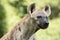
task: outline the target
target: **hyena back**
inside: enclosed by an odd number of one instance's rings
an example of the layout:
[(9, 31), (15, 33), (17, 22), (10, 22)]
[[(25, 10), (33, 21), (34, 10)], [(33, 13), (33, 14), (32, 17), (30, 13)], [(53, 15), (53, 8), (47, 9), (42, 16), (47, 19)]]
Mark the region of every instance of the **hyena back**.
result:
[(28, 14), (29, 13), (26, 17), (23, 18), (21, 22), (20, 22), (16, 25), (15, 26), (12, 30), (2, 37), (0, 40), (34, 40), (36, 39), (31, 39), (31, 37), (33, 34), (36, 35), (34, 34), (37, 30), (42, 29), (46, 29), (47, 28), (49, 24), (48, 20), (48, 16), (49, 16), (51, 12), (50, 7), (51, 6), (47, 5), (41, 10), (37, 10), (35, 6), (35, 3), (31, 4), (27, 9)]

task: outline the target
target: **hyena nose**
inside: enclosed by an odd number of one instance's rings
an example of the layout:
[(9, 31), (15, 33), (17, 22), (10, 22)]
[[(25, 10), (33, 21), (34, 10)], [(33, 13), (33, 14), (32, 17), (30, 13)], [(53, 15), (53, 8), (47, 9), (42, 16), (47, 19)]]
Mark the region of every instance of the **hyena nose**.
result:
[(47, 27), (48, 27), (49, 23), (44, 23), (44, 26)]

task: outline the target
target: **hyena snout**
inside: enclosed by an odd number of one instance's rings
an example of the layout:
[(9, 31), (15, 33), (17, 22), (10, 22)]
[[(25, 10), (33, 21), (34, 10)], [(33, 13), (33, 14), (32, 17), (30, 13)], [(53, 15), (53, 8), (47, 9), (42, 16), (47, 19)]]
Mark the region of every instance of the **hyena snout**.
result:
[(44, 23), (44, 25), (43, 29), (47, 28), (49, 24), (50, 23)]
[(49, 25), (48, 18), (46, 17), (42, 17), (38, 19), (38, 24), (37, 22), (38, 26), (39, 27), (42, 29), (46, 29)]

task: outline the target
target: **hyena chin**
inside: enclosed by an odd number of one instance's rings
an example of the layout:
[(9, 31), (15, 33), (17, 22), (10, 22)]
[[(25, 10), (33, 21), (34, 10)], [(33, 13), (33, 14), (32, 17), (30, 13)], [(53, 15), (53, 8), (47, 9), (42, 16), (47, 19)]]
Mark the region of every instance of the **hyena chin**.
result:
[[(31, 4), (29, 7), (28, 5), (27, 12), (29, 13), (28, 16), (24, 17), (21, 22), (20, 22), (16, 25), (15, 26), (12, 30), (2, 37), (0, 40), (34, 40), (36, 40), (31, 37), (38, 29), (46, 29), (47, 28), (49, 24), (48, 19), (48, 17), (51, 13), (50, 7), (51, 6), (47, 5), (41, 10), (37, 10), (35, 6), (35, 3)], [(33, 39), (31, 39), (31, 38), (32, 38)]]

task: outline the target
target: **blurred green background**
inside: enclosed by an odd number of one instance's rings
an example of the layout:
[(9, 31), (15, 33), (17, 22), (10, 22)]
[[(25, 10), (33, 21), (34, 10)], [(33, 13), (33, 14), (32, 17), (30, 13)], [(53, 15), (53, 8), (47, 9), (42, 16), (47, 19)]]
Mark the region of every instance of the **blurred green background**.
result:
[(49, 18), (49, 22), (50, 22), (49, 26), (50, 27), (44, 30), (40, 29), (36, 34), (36, 39), (39, 40), (60, 40), (60, 0), (0, 0), (0, 38), (6, 33), (10, 30), (11, 30), (12, 27), (22, 18), (23, 18), (27, 13), (26, 9), (27, 11), (27, 6), (28, 6), (32, 3), (36, 3), (37, 10), (38, 9), (42, 9), (46, 4), (50, 4), (52, 12), (51, 16)]

